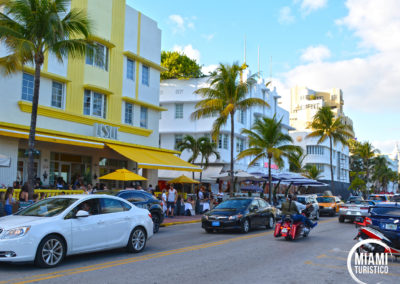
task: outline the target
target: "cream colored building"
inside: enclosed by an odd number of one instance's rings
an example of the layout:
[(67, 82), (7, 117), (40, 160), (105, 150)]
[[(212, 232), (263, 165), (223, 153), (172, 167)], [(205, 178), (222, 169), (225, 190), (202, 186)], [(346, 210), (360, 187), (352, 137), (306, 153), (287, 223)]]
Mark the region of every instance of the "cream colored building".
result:
[(313, 119), (314, 116), (321, 107), (325, 106), (329, 106), (337, 117), (341, 116), (344, 123), (353, 126), (352, 120), (344, 114), (343, 109), (344, 102), (342, 89), (337, 88), (333, 88), (326, 91), (317, 91), (304, 87), (298, 86), (291, 88), (290, 119), (290, 125), (298, 130), (306, 130), (308, 125)]

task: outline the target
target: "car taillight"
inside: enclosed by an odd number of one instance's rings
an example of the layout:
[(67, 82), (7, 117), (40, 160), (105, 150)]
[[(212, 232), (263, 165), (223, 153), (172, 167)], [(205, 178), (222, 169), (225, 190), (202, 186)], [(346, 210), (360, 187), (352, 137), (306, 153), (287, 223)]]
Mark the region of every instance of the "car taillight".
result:
[(362, 207), (359, 209), (364, 210), (368, 210), (370, 208), (368, 207)]
[(150, 212), (148, 215), (152, 220), (152, 216)]
[(340, 206), (341, 209), (348, 209), (348, 207), (346, 206)]

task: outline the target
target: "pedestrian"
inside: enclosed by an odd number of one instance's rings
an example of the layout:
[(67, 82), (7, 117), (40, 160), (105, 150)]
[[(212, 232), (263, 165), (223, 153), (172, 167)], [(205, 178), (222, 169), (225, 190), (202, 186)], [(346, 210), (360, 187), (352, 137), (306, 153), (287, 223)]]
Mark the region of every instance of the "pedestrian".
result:
[(153, 194), (154, 189), (153, 188), (151, 184), (149, 184), (149, 186), (147, 190), (148, 192)]
[(163, 213), (165, 216), (167, 209), (167, 196), (165, 188), (164, 190), (163, 188), (161, 198), (163, 206)]
[(4, 192), (0, 192), (0, 217), (3, 217), (5, 215), (4, 206)]
[(5, 204), (4, 208), (6, 215), (10, 215), (12, 214), (13, 204), (15, 204), (15, 199), (13, 197), (14, 191), (13, 187), (8, 187), (6, 192), (5, 199)]
[(21, 189), (20, 193), (19, 194), (19, 201), (22, 202), (28, 202), (29, 198), (29, 184), (26, 182), (25, 182)]
[(20, 183), (18, 181), (14, 181), (13, 184), (13, 188), (16, 189), (20, 189)]
[(33, 202), (35, 203), (39, 201), (39, 195), (35, 193), (34, 195), (33, 193)]
[(184, 202), (185, 210), (185, 214), (183, 215), (187, 216), (191, 216), (195, 214), (193, 213), (195, 213), (193, 209), (194, 203), (191, 197), (188, 197), (185, 203)]
[(172, 183), (169, 186), (168, 192), (167, 195), (167, 216), (169, 215), (172, 219), (174, 216), (174, 210), (177, 199), (177, 192)]

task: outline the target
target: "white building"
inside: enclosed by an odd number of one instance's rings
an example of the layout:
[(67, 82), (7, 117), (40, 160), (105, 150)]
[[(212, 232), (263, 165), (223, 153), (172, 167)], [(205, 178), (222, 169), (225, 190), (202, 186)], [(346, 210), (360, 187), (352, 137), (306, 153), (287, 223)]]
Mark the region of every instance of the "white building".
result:
[[(38, 111), (36, 145), (38, 152), (35, 162), (36, 174), (45, 185), (52, 184), (58, 177), (62, 177), (67, 183), (72, 182), (77, 176), (84, 177), (86, 182), (99, 183), (98, 177), (122, 167), (137, 171), (148, 178), (150, 183), (157, 184), (157, 169), (172, 169), (199, 170), (175, 156), (176, 151), (159, 148), (159, 135), (158, 131), (160, 112), (165, 110), (159, 104), (160, 72), (164, 70), (160, 65), (161, 43), (161, 32), (156, 22), (126, 4), (124, 0), (71, 0), (71, 7), (87, 10), (90, 19), (94, 21), (94, 32), (92, 39), (99, 45), (94, 55), (76, 59), (66, 58), (63, 64), (59, 63), (53, 54), (46, 54), (41, 74), (40, 94)], [(0, 76), (0, 155), (11, 163), (0, 164), (0, 184), (10, 185), (16, 180), (22, 182), (27, 181), (27, 141), (31, 115), (33, 88), (33, 66), (25, 66), (21, 71), (7, 77)], [(0, 45), (0, 57), (6, 55), (6, 49)]]
[[(183, 80), (172, 79), (162, 81), (160, 88), (160, 102), (161, 106), (169, 110), (161, 114), (160, 129), (160, 146), (164, 148), (174, 148), (176, 144), (182, 140), (185, 135), (190, 135), (196, 138), (204, 136), (211, 137), (212, 126), (217, 116), (195, 120), (190, 119), (191, 114), (195, 111), (195, 104), (203, 98), (193, 92), (200, 88), (209, 87), (208, 81), (208, 77), (195, 79)], [(260, 79), (256, 85), (252, 87), (248, 95), (250, 97), (257, 97), (266, 100), (271, 107), (255, 107), (243, 112), (237, 112), (235, 118), (235, 144), (230, 146), (230, 132), (231, 128), (229, 123), (222, 127), (220, 133), (219, 138), (217, 142), (218, 150), (221, 156), (219, 160), (212, 158), (210, 167), (203, 172), (203, 177), (210, 180), (220, 172), (230, 170), (230, 150), (232, 146), (234, 147), (235, 156), (241, 151), (245, 149), (249, 145), (246, 137), (241, 134), (241, 130), (245, 128), (249, 129), (257, 118), (264, 116), (271, 117), (276, 114), (277, 119), (282, 119), (283, 129), (287, 134), (289, 129), (293, 129), (289, 126), (289, 113), (277, 105), (279, 97), (275, 89), (271, 90), (266, 87), (264, 80)], [(247, 168), (251, 158), (246, 158), (242, 160), (235, 161), (235, 170), (244, 170), (250, 172), (267, 172), (267, 161), (261, 162), (250, 168)], [(181, 158), (187, 161), (191, 154), (187, 150), (182, 153)], [(170, 178), (172, 173), (160, 171), (159, 177)], [(288, 164), (286, 163), (282, 170), (288, 170)], [(195, 162), (200, 162), (200, 159)]]
[[(324, 143), (318, 144), (317, 142), (319, 138), (312, 137), (308, 138), (309, 131), (290, 131), (290, 135), (293, 139), (295, 145), (301, 146), (306, 155), (303, 162), (303, 166), (308, 165), (315, 165), (321, 172), (321, 176), (320, 180), (329, 181), (331, 180), (330, 160), (330, 148), (328, 139), (323, 142)], [(344, 146), (340, 143), (333, 146), (332, 160), (334, 176), (334, 181), (345, 183), (349, 183), (349, 150), (348, 146)]]

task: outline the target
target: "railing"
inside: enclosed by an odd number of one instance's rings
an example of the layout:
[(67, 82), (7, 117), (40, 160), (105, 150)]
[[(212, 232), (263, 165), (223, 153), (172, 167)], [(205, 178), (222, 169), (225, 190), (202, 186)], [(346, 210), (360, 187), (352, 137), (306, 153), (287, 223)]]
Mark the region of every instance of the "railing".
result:
[[(39, 195), (39, 198), (43, 198), (43, 193), (45, 198), (53, 196), (55, 196), (63, 194), (67, 195), (74, 194), (82, 194), (85, 192), (82, 190), (67, 190), (49, 189), (51, 190), (45, 189), (36, 189), (35, 188), (34, 193)], [(17, 199), (19, 198), (19, 194), (21, 190), (22, 189), (14, 189), (13, 196), (16, 200)], [(0, 189), (0, 193), (1, 192), (7, 193), (6, 192), (7, 189)]]

